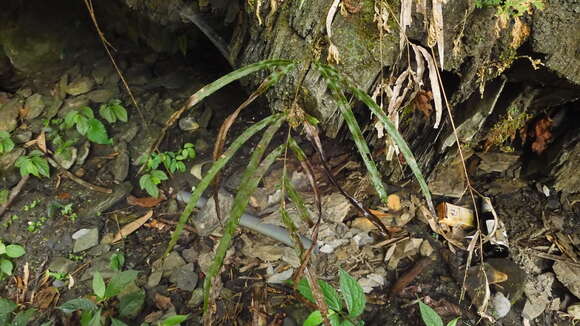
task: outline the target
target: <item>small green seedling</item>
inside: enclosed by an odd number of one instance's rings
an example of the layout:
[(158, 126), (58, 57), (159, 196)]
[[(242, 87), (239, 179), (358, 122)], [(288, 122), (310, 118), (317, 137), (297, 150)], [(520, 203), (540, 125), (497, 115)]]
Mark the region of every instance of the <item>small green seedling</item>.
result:
[(24, 247), (15, 244), (11, 244), (7, 245), (0, 241), (0, 281), (12, 274), (14, 268), (14, 264), (11, 259), (20, 257), (24, 255), (25, 251)]
[(12, 141), (9, 133), (5, 131), (0, 131), (0, 154), (8, 153), (9, 152), (13, 149), (15, 145), (13, 141)]
[(23, 207), (23, 211), (27, 212), (28, 211), (35, 208), (40, 202), (40, 200), (36, 199), (34, 200), (28, 204), (27, 204)]
[(64, 281), (68, 278), (69, 274), (65, 272), (52, 272), (48, 270), (47, 270), (46, 274), (47, 272), (48, 277), (51, 277), (57, 280)]
[[(332, 325), (343, 325), (345, 326), (364, 325), (364, 321), (358, 320), (364, 311), (366, 303), (365, 295), (362, 288), (355, 279), (351, 277), (348, 273), (341, 269), (339, 272), (340, 296), (336, 290), (327, 282), (319, 280), (318, 284), (324, 297), (325, 302), (328, 306), (329, 310), (328, 318)], [(313, 303), (316, 304), (312, 291), (306, 279), (302, 279), (298, 285), (299, 292), (307, 299)], [(304, 322), (302, 326), (316, 326), (323, 323), (323, 318), (320, 311), (316, 310), (311, 313)]]
[[(107, 285), (102, 276), (98, 271), (93, 274), (92, 287), (96, 302), (90, 300), (86, 298), (78, 298), (70, 300), (57, 308), (65, 313), (69, 314), (75, 311), (81, 311), (80, 325), (85, 326), (100, 325), (106, 322), (109, 317), (108, 315), (102, 315), (103, 310), (106, 310), (108, 304), (111, 299), (120, 295), (137, 277), (139, 271), (131, 270), (117, 272), (110, 280)], [(136, 311), (135, 307), (142, 307), (145, 299), (145, 293), (141, 288), (137, 291), (120, 297), (116, 306), (119, 315), (123, 318), (131, 318)], [(110, 317), (110, 324), (118, 326), (127, 325), (122, 321), (116, 318)]]
[(128, 120), (127, 110), (121, 105), (121, 101), (115, 98), (106, 104), (102, 104), (99, 108), (99, 115), (110, 123), (114, 123), (118, 120), (123, 122), (127, 122)]
[(35, 233), (39, 231), (48, 219), (47, 217), (43, 216), (36, 221), (29, 221), (27, 227), (27, 231), (32, 232), (30, 233)]
[[(444, 326), (443, 322), (440, 316), (432, 308), (420, 301), (418, 302), (422, 319), (426, 326)], [(460, 318), (456, 318), (447, 323), (447, 326), (455, 326)]]
[(29, 323), (33, 318), (35, 314), (36, 310), (32, 308), (20, 311), (16, 313), (18, 306), (17, 304), (10, 300), (0, 297), (0, 326), (10, 326), (29, 325)]
[(14, 165), (19, 168), (21, 176), (33, 175), (39, 178), (43, 177), (50, 177), (50, 171), (49, 166), (47, 161), (44, 157), (42, 152), (38, 150), (33, 150), (27, 155), (22, 156), (17, 159)]
[(90, 141), (99, 144), (112, 144), (111, 140), (108, 136), (107, 131), (102, 122), (94, 117), (94, 114), (91, 108), (85, 106), (77, 110), (70, 111), (65, 117), (63, 122), (61, 125), (61, 129), (69, 129), (73, 127), (76, 127), (77, 132), (82, 135), (87, 137)]
[(84, 260), (86, 255), (86, 253), (75, 254), (73, 253), (69, 253), (67, 256), (68, 259), (74, 261), (79, 262)]
[(145, 164), (145, 170), (149, 172), (140, 177), (140, 187), (153, 197), (159, 197), (159, 192), (158, 185), (163, 181), (168, 179), (167, 174), (158, 168), (162, 165), (168, 173), (185, 172), (186, 168), (184, 161), (195, 158), (196, 154), (193, 143), (187, 143), (177, 152), (173, 152), (153, 153), (149, 158), (143, 157), (139, 160), (139, 164)]

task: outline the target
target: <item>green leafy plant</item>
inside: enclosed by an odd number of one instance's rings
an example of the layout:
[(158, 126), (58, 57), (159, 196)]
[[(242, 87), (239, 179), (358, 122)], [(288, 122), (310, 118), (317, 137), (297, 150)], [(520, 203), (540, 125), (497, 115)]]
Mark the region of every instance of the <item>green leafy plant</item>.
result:
[(0, 154), (2, 154), (10, 152), (14, 147), (14, 143), (11, 139), (9, 133), (5, 131), (0, 131)]
[[(145, 294), (144, 290), (140, 289), (138, 291), (120, 296), (123, 291), (130, 284), (135, 281), (139, 271), (131, 270), (118, 271), (107, 284), (100, 273), (98, 271), (93, 274), (92, 286), (95, 302), (85, 298), (76, 298), (68, 301), (57, 308), (66, 313), (71, 313), (75, 311), (81, 311), (80, 326), (87, 326), (100, 325), (105, 322), (109, 317), (102, 314), (103, 311), (112, 298), (118, 297), (117, 310), (122, 318), (129, 318), (134, 317), (135, 311), (144, 304)], [(111, 325), (127, 325), (118, 319), (110, 317)]]
[[(364, 325), (363, 321), (358, 320), (364, 311), (366, 303), (366, 299), (362, 288), (355, 279), (351, 277), (348, 273), (341, 269), (339, 272), (340, 295), (330, 284), (322, 280), (318, 280), (318, 284), (324, 297), (324, 300), (330, 309), (328, 316), (329, 320), (333, 326), (346, 325), (344, 326)], [(311, 288), (305, 278), (298, 283), (298, 291), (307, 299), (313, 303), (316, 304)], [(316, 310), (311, 313), (304, 322), (302, 326), (316, 326), (323, 323), (323, 318), (320, 311)]]
[[(426, 326), (444, 326), (443, 322), (440, 316), (432, 308), (420, 301), (418, 302), (422, 319)], [(447, 326), (455, 326), (460, 318), (456, 318), (447, 323)]]
[[(298, 65), (294, 62), (287, 60), (265, 60), (236, 70), (203, 87), (190, 97), (190, 101), (170, 119), (169, 124), (187, 109), (192, 107), (227, 84), (260, 70), (269, 69), (273, 70), (262, 83), (237, 110), (228, 117), (222, 126), (216, 147), (219, 152), (213, 164), (193, 191), (189, 202), (181, 215), (166, 250), (165, 255), (169, 253), (177, 242), (196, 204), (204, 192), (225, 166), (248, 140), (259, 132), (263, 131), (262, 137), (254, 149), (241, 179), (240, 186), (234, 200), (212, 263), (204, 281), (204, 312), (207, 317), (212, 279), (218, 275), (222, 267), (225, 255), (231, 244), (235, 232), (251, 196), (263, 176), (272, 163), (280, 157), (292, 137), (289, 135), (287, 144), (269, 149), (270, 142), (283, 123), (287, 122), (290, 127), (305, 126), (313, 144), (319, 143), (317, 126), (298, 105), (291, 105), (285, 112), (275, 113), (250, 126), (231, 142), (227, 149), (223, 149), (229, 128), (241, 110), (279, 81)], [(313, 63), (307, 67), (317, 69), (325, 80), (339, 106), (371, 178), (373, 184), (382, 201), (386, 201), (387, 195), (378, 170), (352, 111), (350, 102), (346, 100), (346, 91), (366, 105), (384, 126), (387, 133), (399, 148), (408, 166), (417, 180), (431, 210), (434, 211), (429, 190), (412, 152), (394, 125), (376, 102), (353, 82), (332, 67), (321, 63)], [(303, 156), (293, 149), (295, 156)], [(321, 146), (318, 151), (322, 154)]]
[(106, 104), (102, 104), (99, 108), (99, 115), (110, 123), (114, 123), (118, 120), (124, 122), (128, 122), (128, 117), (127, 110), (121, 105), (121, 101), (117, 99), (113, 99)]
[(94, 114), (91, 108), (86, 106), (76, 110), (74, 110), (67, 113), (61, 125), (61, 129), (69, 129), (73, 127), (76, 127), (77, 132), (82, 135), (87, 137), (90, 141), (99, 144), (112, 144), (111, 140), (108, 136), (107, 131), (102, 122), (94, 117)]
[(18, 305), (10, 300), (0, 297), (0, 326), (21, 326), (28, 325), (33, 318), (37, 310), (32, 308), (16, 312)]
[(39, 178), (43, 177), (50, 177), (50, 171), (48, 161), (44, 158), (43, 153), (39, 150), (33, 150), (27, 155), (22, 156), (17, 159), (14, 165), (19, 168), (21, 176), (33, 175)]
[(48, 219), (47, 217), (43, 216), (41, 216), (38, 220), (34, 221), (29, 221), (27, 227), (27, 231), (32, 232), (30, 233), (35, 233), (39, 231)]
[(23, 207), (23, 211), (26, 212), (35, 208), (40, 202), (40, 200), (36, 199), (34, 200), (28, 204), (27, 204)]
[(25, 251), (24, 247), (15, 244), (11, 244), (7, 245), (0, 241), (0, 280), (1, 280), (8, 276), (12, 275), (14, 267), (14, 263), (10, 260), (12, 259), (20, 257), (24, 255)]
[(521, 16), (532, 8), (543, 10), (544, 6), (543, 0), (475, 0), (475, 6), (478, 8), (486, 8), (491, 7), (497, 9), (497, 15), (500, 16), (513, 17), (517, 17)]
[(1, 189), (0, 192), (0, 205), (5, 204), (8, 200), (8, 199), (10, 192), (8, 189)]
[(162, 165), (168, 173), (185, 172), (186, 168), (184, 161), (194, 159), (196, 155), (194, 145), (190, 143), (185, 143), (183, 148), (176, 152), (152, 153), (147, 159), (144, 155), (140, 160), (141, 165), (144, 161), (146, 173), (140, 177), (140, 187), (153, 197), (159, 197), (159, 190), (158, 185), (163, 181), (168, 179), (167, 174), (158, 168)]

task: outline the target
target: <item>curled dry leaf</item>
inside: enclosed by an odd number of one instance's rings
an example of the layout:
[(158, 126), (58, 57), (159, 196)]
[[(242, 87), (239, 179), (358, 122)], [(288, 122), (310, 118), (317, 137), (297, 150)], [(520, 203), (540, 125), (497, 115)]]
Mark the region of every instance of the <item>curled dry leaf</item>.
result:
[(428, 91), (420, 90), (416, 97), (415, 96), (414, 102), (415, 108), (422, 112), (428, 120), (428, 118), (430, 118), (433, 108), (431, 104), (431, 100), (433, 99), (433, 95), (431, 91)]
[(540, 154), (547, 148), (548, 143), (552, 137), (551, 129), (553, 122), (550, 118), (546, 117), (537, 121), (534, 125), (533, 131), (535, 136), (535, 141), (532, 143), (531, 148), (535, 153)]
[(131, 234), (141, 227), (153, 214), (153, 210), (149, 210), (145, 215), (141, 217), (136, 220), (129, 223), (122, 227), (115, 235), (111, 241), (111, 243), (113, 243), (117, 242)]
[(161, 202), (166, 199), (162, 194), (160, 197), (147, 197), (139, 198), (131, 195), (127, 197), (127, 202), (129, 205), (142, 207), (145, 208), (151, 208), (156, 206)]
[(429, 78), (432, 92), (435, 104), (436, 116), (434, 126), (435, 130), (438, 128), (442, 117), (443, 109), (442, 101), (441, 92), (439, 81), (435, 63), (433, 58), (429, 52), (425, 49), (417, 45), (411, 45), (415, 48), (421, 53), (427, 62), (429, 71)]

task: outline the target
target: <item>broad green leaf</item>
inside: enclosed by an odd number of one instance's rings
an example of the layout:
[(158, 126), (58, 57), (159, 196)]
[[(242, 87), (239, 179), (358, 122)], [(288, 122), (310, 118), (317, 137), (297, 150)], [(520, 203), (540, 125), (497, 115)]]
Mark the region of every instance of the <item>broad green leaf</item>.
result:
[(76, 119), (76, 128), (79, 133), (80, 134), (86, 137), (90, 127), (89, 123), (89, 119), (83, 116), (79, 115)]
[(97, 307), (95, 303), (87, 299), (83, 298), (76, 298), (66, 302), (57, 308), (59, 309), (65, 313), (71, 313), (78, 310), (85, 311), (93, 311), (97, 309)]
[(322, 280), (319, 280), (318, 283), (324, 296), (326, 302), (329, 308), (335, 311), (340, 311), (342, 310), (342, 306), (341, 299), (338, 294), (336, 290), (328, 283)]
[(160, 325), (163, 326), (167, 326), (182, 325), (180, 324), (189, 318), (189, 315), (177, 315), (166, 318), (162, 321)]
[(355, 326), (351, 321), (347, 320), (343, 320), (340, 324), (340, 326)]
[(10, 135), (8, 132), (4, 131), (0, 131), (0, 154), (9, 152), (13, 149), (15, 145), (13, 141), (11, 140)]
[(10, 300), (0, 297), (0, 314), (9, 314), (13, 312), (17, 308), (17, 304)]
[(330, 322), (331, 326), (341, 326), (341, 316), (335, 313), (331, 310), (328, 317)]
[(117, 319), (113, 318), (111, 318), (111, 326), (128, 326), (128, 325), (121, 321)]
[(420, 301), (419, 302), (419, 306), (422, 319), (426, 326), (443, 326), (443, 322), (441, 318), (432, 308)]
[(92, 118), (88, 120), (88, 129), (86, 135), (89, 140), (95, 143), (100, 144), (111, 144), (112, 142), (108, 137), (106, 129), (102, 122), (96, 119)]
[(101, 317), (101, 309), (98, 309), (93, 315), (89, 322), (87, 326), (102, 326)]
[(110, 298), (115, 296), (119, 294), (128, 284), (136, 279), (139, 272), (134, 270), (128, 270), (116, 274), (110, 281), (106, 289), (105, 296), (106, 298)]
[(140, 177), (139, 183), (142, 190), (143, 189), (151, 196), (157, 198), (159, 195), (159, 190), (154, 182), (153, 182), (151, 174), (145, 174)]
[(22, 246), (13, 244), (6, 246), (6, 250), (5, 251), (7, 256), (11, 258), (15, 258), (23, 256), (25, 254), (25, 250)]
[(115, 271), (121, 271), (125, 261), (125, 258), (123, 254), (121, 253), (115, 253), (111, 256), (110, 263), (110, 267)]
[(0, 241), (0, 255), (1, 255), (6, 253), (6, 245)]
[(50, 177), (50, 170), (48, 162), (44, 157), (36, 156), (35, 156), (31, 158), (32, 163), (36, 168), (39, 174), (46, 177)]
[(145, 291), (142, 289), (138, 289), (140, 290), (130, 293), (119, 298), (118, 311), (120, 317), (128, 319), (132, 319), (138, 316), (144, 305), (145, 301)]
[(97, 270), (93, 275), (92, 285), (94, 294), (99, 298), (104, 298), (106, 287), (104, 280), (100, 273)]
[(152, 172), (151, 170), (151, 175), (161, 181), (168, 180), (168, 177), (163, 171), (159, 170), (153, 170)]
[(100, 116), (110, 123), (112, 123), (116, 122), (117, 119), (110, 105), (109, 105), (104, 104), (100, 106), (99, 111)]
[[(328, 306), (333, 310), (338, 311), (342, 311), (342, 304), (341, 299), (338, 294), (336, 290), (328, 283), (322, 280), (318, 280), (318, 283), (321, 289), (323, 295)], [(316, 303), (309, 284), (307, 280), (304, 277), (298, 284), (297, 288), (301, 295), (313, 303)]]
[(320, 311), (318, 310), (316, 310), (311, 313), (304, 322), (303, 325), (304, 326), (316, 326), (322, 324), (323, 320), (323, 318)]
[(122, 106), (117, 104), (116, 105), (112, 105), (112, 110), (114, 113), (117, 119), (123, 122), (127, 122), (128, 121), (128, 117), (126, 109)]
[(71, 111), (67, 113), (61, 126), (61, 129), (68, 129), (72, 128), (76, 124), (78, 120), (79, 114), (77, 111)]
[(458, 316), (457, 318), (456, 318), (452, 320), (447, 323), (447, 326), (456, 326), (457, 322), (458, 324), (459, 318)]
[(0, 274), (3, 273), (7, 275), (12, 275), (13, 267), (13, 263), (10, 261), (6, 259), (0, 259)]
[(345, 270), (339, 269), (339, 277), (340, 289), (348, 310), (349, 316), (356, 317), (360, 315), (364, 312), (364, 308), (366, 304), (366, 300), (365, 295), (362, 288), (355, 279), (350, 276)]
[(36, 309), (31, 308), (20, 312), (14, 317), (10, 326), (25, 326), (29, 325), (29, 323), (33, 318), (36, 312)]
[(90, 119), (94, 118), (94, 114), (91, 108), (87, 106), (83, 106), (85, 107), (82, 107), (78, 110), (81, 115)]

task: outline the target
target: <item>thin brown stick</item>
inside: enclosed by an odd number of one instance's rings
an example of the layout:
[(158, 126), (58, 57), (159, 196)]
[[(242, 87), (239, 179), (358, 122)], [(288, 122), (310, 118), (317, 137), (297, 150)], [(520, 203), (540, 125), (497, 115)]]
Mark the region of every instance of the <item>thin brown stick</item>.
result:
[(18, 195), (21, 191), (23, 187), (26, 183), (30, 177), (30, 175), (24, 175), (15, 187), (13, 187), (11, 191), (8, 199), (0, 208), (0, 217), (3, 217), (2, 216), (5, 212), (11, 205), (14, 200)]
[(411, 269), (406, 272), (400, 277), (397, 280), (391, 289), (389, 295), (392, 298), (398, 296), (404, 288), (405, 288), (433, 262), (432, 258), (427, 257), (423, 257), (417, 261)]
[(70, 179), (76, 183), (93, 191), (109, 194), (113, 192), (112, 189), (107, 188), (95, 185), (92, 184), (76, 176), (72, 173), (64, 168), (57, 162), (49, 156), (46, 156), (47, 160), (53, 165), (57, 167), (57, 169), (63, 173)]
[(110, 43), (105, 37), (98, 24), (94, 11), (93, 7), (92, 0), (84, 0), (86, 6), (94, 26), (106, 52), (115, 69), (121, 80), (130, 97), (142, 120), (144, 126), (147, 126), (147, 123), (141, 110), (127, 82), (119, 68), (109, 49), (109, 47), (114, 49)]

